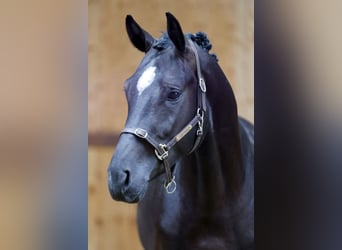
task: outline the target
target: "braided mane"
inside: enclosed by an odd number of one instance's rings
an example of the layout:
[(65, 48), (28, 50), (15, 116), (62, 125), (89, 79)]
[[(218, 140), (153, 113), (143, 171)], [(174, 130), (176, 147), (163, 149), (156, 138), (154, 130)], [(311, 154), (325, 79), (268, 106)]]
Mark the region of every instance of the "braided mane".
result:
[[(206, 50), (208, 52), (208, 54), (212, 47), (212, 45), (209, 40), (207, 34), (203, 32), (198, 32), (194, 34), (190, 34), (190, 39), (202, 48)], [(216, 54), (209, 54), (212, 56), (218, 61)]]

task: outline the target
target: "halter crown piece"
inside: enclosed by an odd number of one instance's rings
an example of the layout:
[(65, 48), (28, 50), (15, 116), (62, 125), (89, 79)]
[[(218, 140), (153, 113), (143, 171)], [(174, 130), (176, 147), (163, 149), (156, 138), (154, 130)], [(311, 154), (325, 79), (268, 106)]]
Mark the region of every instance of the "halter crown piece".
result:
[(166, 179), (164, 185), (167, 193), (172, 194), (176, 189), (176, 185), (175, 176), (173, 176), (168, 159), (169, 154), (168, 153), (170, 149), (190, 132), (193, 128), (197, 126), (196, 139), (194, 144), (192, 148), (189, 153), (190, 154), (195, 151), (198, 147), (200, 143), (203, 133), (203, 129), (204, 117), (206, 110), (206, 86), (204, 78), (202, 77), (199, 58), (198, 53), (194, 44), (191, 40), (190, 45), (194, 53), (196, 61), (198, 84), (199, 87), (197, 93), (197, 111), (193, 119), (175, 136), (165, 144), (159, 143), (150, 135), (146, 129), (140, 128), (124, 128), (121, 132), (121, 134), (125, 133), (132, 134), (142, 139), (144, 139), (155, 148), (155, 154), (158, 160), (163, 163), (166, 176)]

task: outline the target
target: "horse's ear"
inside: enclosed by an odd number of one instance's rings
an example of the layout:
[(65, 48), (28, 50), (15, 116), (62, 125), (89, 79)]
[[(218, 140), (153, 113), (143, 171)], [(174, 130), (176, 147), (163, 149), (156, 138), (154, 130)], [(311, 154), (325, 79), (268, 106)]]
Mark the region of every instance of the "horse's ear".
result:
[(155, 39), (147, 32), (140, 27), (136, 22), (131, 15), (127, 15), (126, 18), (126, 29), (131, 42), (135, 47), (141, 51), (146, 53), (151, 47), (153, 44)]
[(166, 14), (167, 20), (167, 30), (169, 37), (172, 41), (176, 47), (179, 51), (184, 52), (185, 50), (185, 38), (182, 30), (180, 25), (178, 21), (171, 13), (167, 12)]

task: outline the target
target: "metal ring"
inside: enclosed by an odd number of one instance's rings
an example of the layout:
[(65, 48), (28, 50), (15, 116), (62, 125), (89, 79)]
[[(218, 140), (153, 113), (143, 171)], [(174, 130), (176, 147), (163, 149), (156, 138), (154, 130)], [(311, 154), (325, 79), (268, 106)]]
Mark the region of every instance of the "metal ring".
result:
[(166, 184), (165, 182), (164, 186), (166, 190), (167, 193), (170, 194), (174, 193), (176, 189), (177, 185), (176, 187), (175, 177), (174, 175), (171, 181), (172, 182), (170, 182)]

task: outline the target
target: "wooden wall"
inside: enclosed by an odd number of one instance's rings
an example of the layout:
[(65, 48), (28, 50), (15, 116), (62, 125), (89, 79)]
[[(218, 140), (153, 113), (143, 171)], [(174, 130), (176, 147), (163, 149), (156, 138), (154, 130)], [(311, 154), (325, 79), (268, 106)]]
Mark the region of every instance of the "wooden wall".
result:
[(136, 228), (136, 223), (135, 219), (136, 211), (136, 205), (132, 205), (119, 202), (114, 202), (110, 197), (107, 186), (107, 173), (106, 169), (113, 152), (113, 147), (103, 146), (89, 146), (88, 153), (88, 227), (88, 250), (119, 250), (142, 249), (140, 245)]
[[(88, 165), (89, 169), (89, 215), (89, 250), (130, 249), (142, 249), (139, 243), (135, 223), (135, 212), (136, 206), (112, 201), (107, 189), (106, 171), (114, 150), (115, 138), (107, 135), (115, 135), (121, 130), (125, 122), (127, 109), (123, 89), (124, 82), (135, 70), (143, 55), (130, 44), (125, 31), (124, 21), (127, 14), (132, 14), (141, 26), (154, 36), (159, 37), (161, 31), (165, 31), (166, 25), (165, 11), (169, 11), (177, 17), (181, 24), (184, 32), (192, 32), (203, 31), (207, 33), (213, 45), (212, 52), (218, 55), (220, 64), (233, 87), (238, 103), (239, 114), (250, 120), (254, 120), (254, 20), (254, 2), (250, 0), (214, 0), (210, 1), (198, 0), (170, 1), (151, 0), (143, 1), (113, 0), (88, 0), (88, 11), (88, 101), (89, 159)], [(101, 140), (100, 133), (106, 138)], [(106, 146), (100, 144), (111, 144)]]

